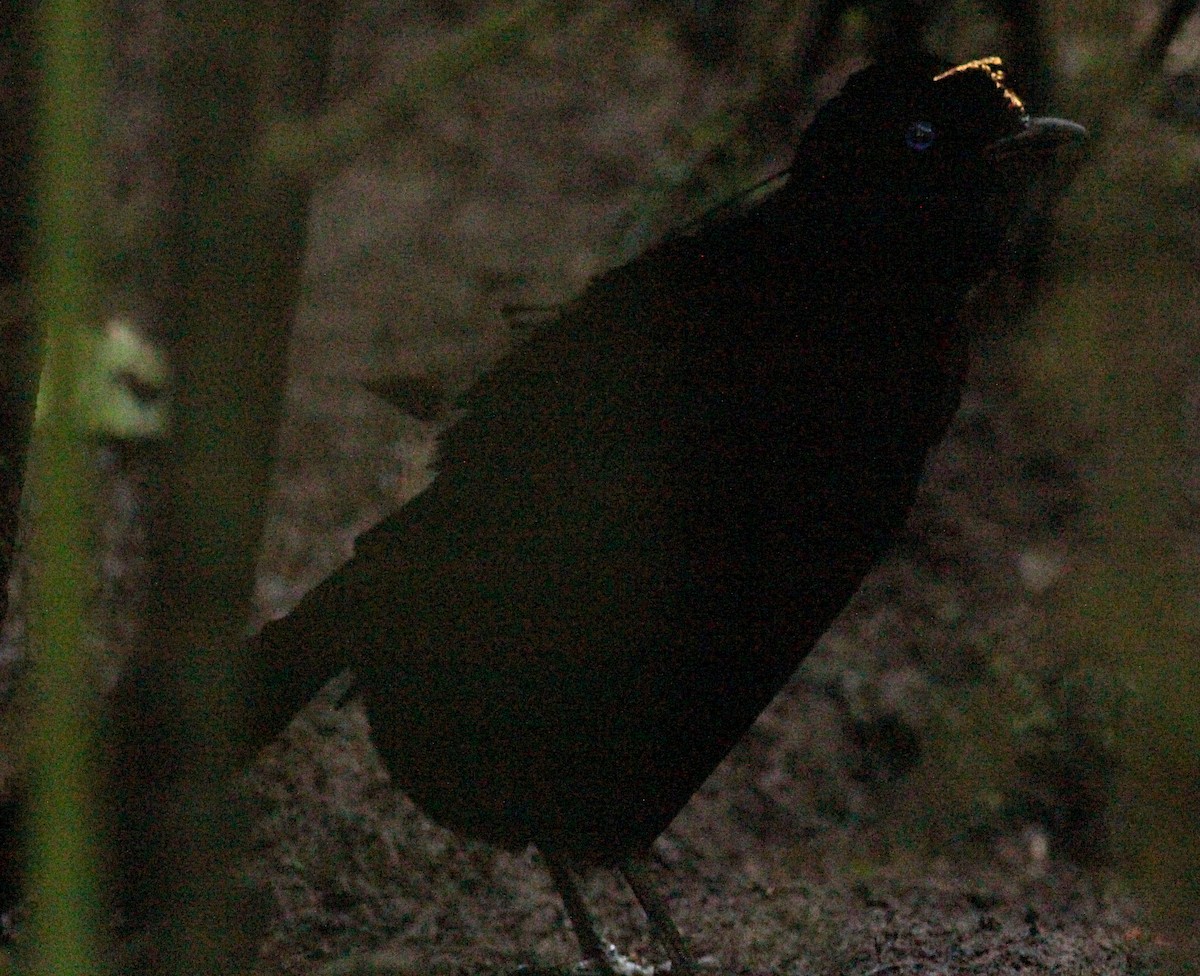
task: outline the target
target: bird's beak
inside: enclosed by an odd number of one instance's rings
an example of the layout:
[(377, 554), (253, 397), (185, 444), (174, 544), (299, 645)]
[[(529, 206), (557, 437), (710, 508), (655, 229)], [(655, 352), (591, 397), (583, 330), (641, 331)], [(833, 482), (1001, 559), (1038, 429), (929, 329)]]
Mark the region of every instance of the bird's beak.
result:
[(1065, 148), (1077, 148), (1086, 140), (1088, 133), (1084, 127), (1072, 121), (1051, 117), (1032, 117), (1027, 119), (1022, 129), (1015, 134), (996, 141), (988, 148), (988, 153), (993, 159), (1007, 161), (1015, 157), (1029, 158), (1056, 154)]

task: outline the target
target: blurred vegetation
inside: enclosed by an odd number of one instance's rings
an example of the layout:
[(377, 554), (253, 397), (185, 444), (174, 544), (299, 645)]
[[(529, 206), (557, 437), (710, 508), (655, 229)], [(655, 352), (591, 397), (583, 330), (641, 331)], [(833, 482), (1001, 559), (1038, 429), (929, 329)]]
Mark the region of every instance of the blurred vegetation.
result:
[(1046, 625), (1022, 653), (991, 656), (981, 680), (970, 691), (948, 690), (913, 799), (939, 833), (991, 829), (1013, 815), (1049, 827), (1057, 844), (1078, 854), (1111, 856), (1126, 869), (1186, 967), (1200, 931), (1200, 663), (1195, 495), (1198, 462), (1194, 364), (1200, 360), (1200, 247), (1194, 203), (1200, 190), (1200, 133), (1193, 120), (1155, 112), (1164, 101), (1160, 64), (1144, 76), (1136, 40), (1144, 32), (1125, 5), (1051, 9), (1056, 28), (1072, 38), (1075, 70), (1060, 96), (1064, 114), (1086, 121), (1095, 135), (1089, 158), (1059, 209), (1058, 239), (1043, 294), (1009, 347), (1019, 370), (1022, 413), (1049, 451), (1073, 459), (1079, 473), (1080, 510), (1066, 570), (1043, 599)]
[(1090, 542), (1052, 604), (1050, 639), (1076, 658), (1079, 667), (1115, 675), (1125, 695), (1119, 715), (1108, 728), (1119, 763), (1108, 818), (1117, 859), (1131, 867), (1153, 909), (1184, 940), (1195, 940), (1200, 927), (1200, 588), (1194, 523), (1197, 468), (1194, 364), (1200, 360), (1200, 293), (1196, 273), (1200, 257), (1193, 201), (1200, 186), (1200, 135), (1195, 128), (1166, 128), (1119, 104), (1106, 118), (1108, 140), (1137, 151), (1097, 154), (1075, 188), (1069, 210), (1078, 249), (1071, 272), (1064, 275), (1035, 320), (1027, 357), (1030, 378), (1028, 394), (1045, 415), (1052, 409), (1066, 431), (1091, 439), (1089, 490)]
[(491, 11), (414, 66), (402, 84), (363, 94), (362, 98), (350, 99), (321, 115), (308, 118), (274, 120), (259, 141), (257, 164), (265, 173), (326, 180), (381, 138), (404, 126), (423, 102), (440, 94), (476, 67), (503, 62), (563, 14), (554, 4), (541, 0)]
[(276, 437), (287, 378), (289, 337), (301, 289), (311, 189), (305, 180), (262, 164), (257, 151), (266, 130), (282, 117), (301, 118), (315, 111), (323, 98), (335, 11), (333, 2), (241, 6), (214, 0), (165, 2), (160, 107), (164, 117), (163, 241), (155, 281), (174, 376), (172, 435), (155, 455), (151, 476), (164, 487), (148, 520), (150, 583), (142, 641), (112, 693), (105, 732), (109, 775), (107, 806), (113, 897), (123, 916), (147, 934), (121, 965), (126, 972), (199, 974), (238, 971), (252, 965), (262, 933), (262, 906), (239, 876), (251, 822), (244, 796), (234, 779), (244, 760), (243, 732), (264, 702), (259, 675), (266, 663), (252, 659), (242, 638), (250, 608)]
[(32, 904), (28, 961), (32, 972), (91, 975), (103, 971), (100, 955), (102, 914), (97, 814), (100, 808), (97, 730), (99, 691), (87, 640), (88, 600), (93, 591), (89, 462), (78, 391), (89, 344), (94, 341), (100, 304), (98, 240), (101, 105), (100, 70), (105, 55), (98, 7), (91, 0), (53, 0), (41, 6), (37, 45), (43, 56), (43, 88), (37, 138), (38, 239), (34, 275), (35, 311), (45, 336), (45, 376), (49, 380), (43, 421), (33, 446), (29, 474), (35, 504), (30, 539), (31, 703), (22, 720), (29, 760), (29, 804), (27, 816)]
[[(161, 438), (167, 434), (169, 418), (168, 402), (169, 372), (162, 350), (147, 340), (128, 319), (113, 318), (96, 334), (87, 336), (79, 369), (77, 398), (85, 429), (94, 437), (124, 441)], [(35, 423), (45, 416), (56, 378), (48, 374), (39, 382)]]

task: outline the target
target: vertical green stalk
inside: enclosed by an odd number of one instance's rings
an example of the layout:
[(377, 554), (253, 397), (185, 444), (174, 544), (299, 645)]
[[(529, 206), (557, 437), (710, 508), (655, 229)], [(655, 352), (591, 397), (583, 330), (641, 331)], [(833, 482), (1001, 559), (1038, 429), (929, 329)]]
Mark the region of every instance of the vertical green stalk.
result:
[(28, 727), (32, 793), (29, 818), (33, 907), (30, 961), (33, 971), (63, 976), (98, 972), (99, 887), (94, 812), (96, 808), (96, 750), (94, 737), (98, 698), (85, 642), (87, 603), (92, 592), (89, 538), (89, 464), (75, 394), (88, 331), (95, 328), (98, 290), (95, 234), (97, 206), (101, 41), (95, 0), (45, 0), (39, 25), (42, 89), (37, 141), (38, 225), (34, 280), (36, 312), (45, 336), (46, 411), (33, 445), (30, 473), (32, 571), (30, 609), (33, 702)]

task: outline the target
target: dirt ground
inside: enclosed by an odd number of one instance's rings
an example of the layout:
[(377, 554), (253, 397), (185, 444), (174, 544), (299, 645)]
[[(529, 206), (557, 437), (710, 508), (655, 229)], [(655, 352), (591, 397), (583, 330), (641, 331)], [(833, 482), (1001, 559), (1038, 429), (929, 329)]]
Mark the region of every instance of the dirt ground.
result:
[[(798, 811), (767, 800), (773, 768), (807, 759), (781, 732), (794, 727), (794, 711), (810, 694), (800, 682), (775, 704), (753, 736), (724, 763), (657, 844), (664, 895), (704, 965), (716, 972), (825, 974), (886, 972), (1127, 974), (1156, 972), (1157, 945), (1122, 886), (1098, 871), (1088, 874), (1052, 850), (1046, 834), (1035, 827), (940, 857), (897, 841), (886, 814), (873, 826), (816, 821), (788, 822)], [(274, 810), (262, 825), (262, 857), (255, 876), (274, 893), (281, 913), (265, 955), (289, 971), (308, 972), (315, 961), (333, 961), (331, 972), (506, 972), (518, 969), (568, 972), (579, 957), (560, 903), (534, 852), (509, 853), (462, 841), (431, 823), (391, 787), (364, 743), (365, 717), (356, 707), (336, 714), (317, 708), (291, 731), (292, 753), (281, 749), (258, 770)], [(633, 964), (662, 967), (663, 959), (629, 893), (608, 873), (596, 872), (584, 890), (605, 934)]]

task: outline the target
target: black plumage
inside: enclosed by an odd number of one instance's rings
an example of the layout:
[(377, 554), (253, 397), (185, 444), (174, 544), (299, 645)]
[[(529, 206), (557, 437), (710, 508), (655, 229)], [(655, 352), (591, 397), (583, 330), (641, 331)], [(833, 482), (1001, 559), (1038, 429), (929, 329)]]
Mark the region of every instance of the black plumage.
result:
[(992, 58), (953, 68), (919, 58), (866, 69), (853, 77), (804, 132), (785, 185), (744, 212), (703, 222), (599, 279), (467, 394), (463, 417), (442, 439), (437, 478), (427, 490), (357, 542), (354, 558), (257, 639), (273, 659), (320, 655), (355, 668), (380, 754), (398, 785), (435, 819), (470, 836), (517, 848), (533, 841), (558, 865), (620, 864), (646, 850), (785, 682), (854, 592), (905, 520), (928, 452), (941, 438), (959, 402), (968, 350), (957, 317), (965, 295), (995, 261), (1032, 158), (1082, 133), (1068, 122), (1029, 119)]

